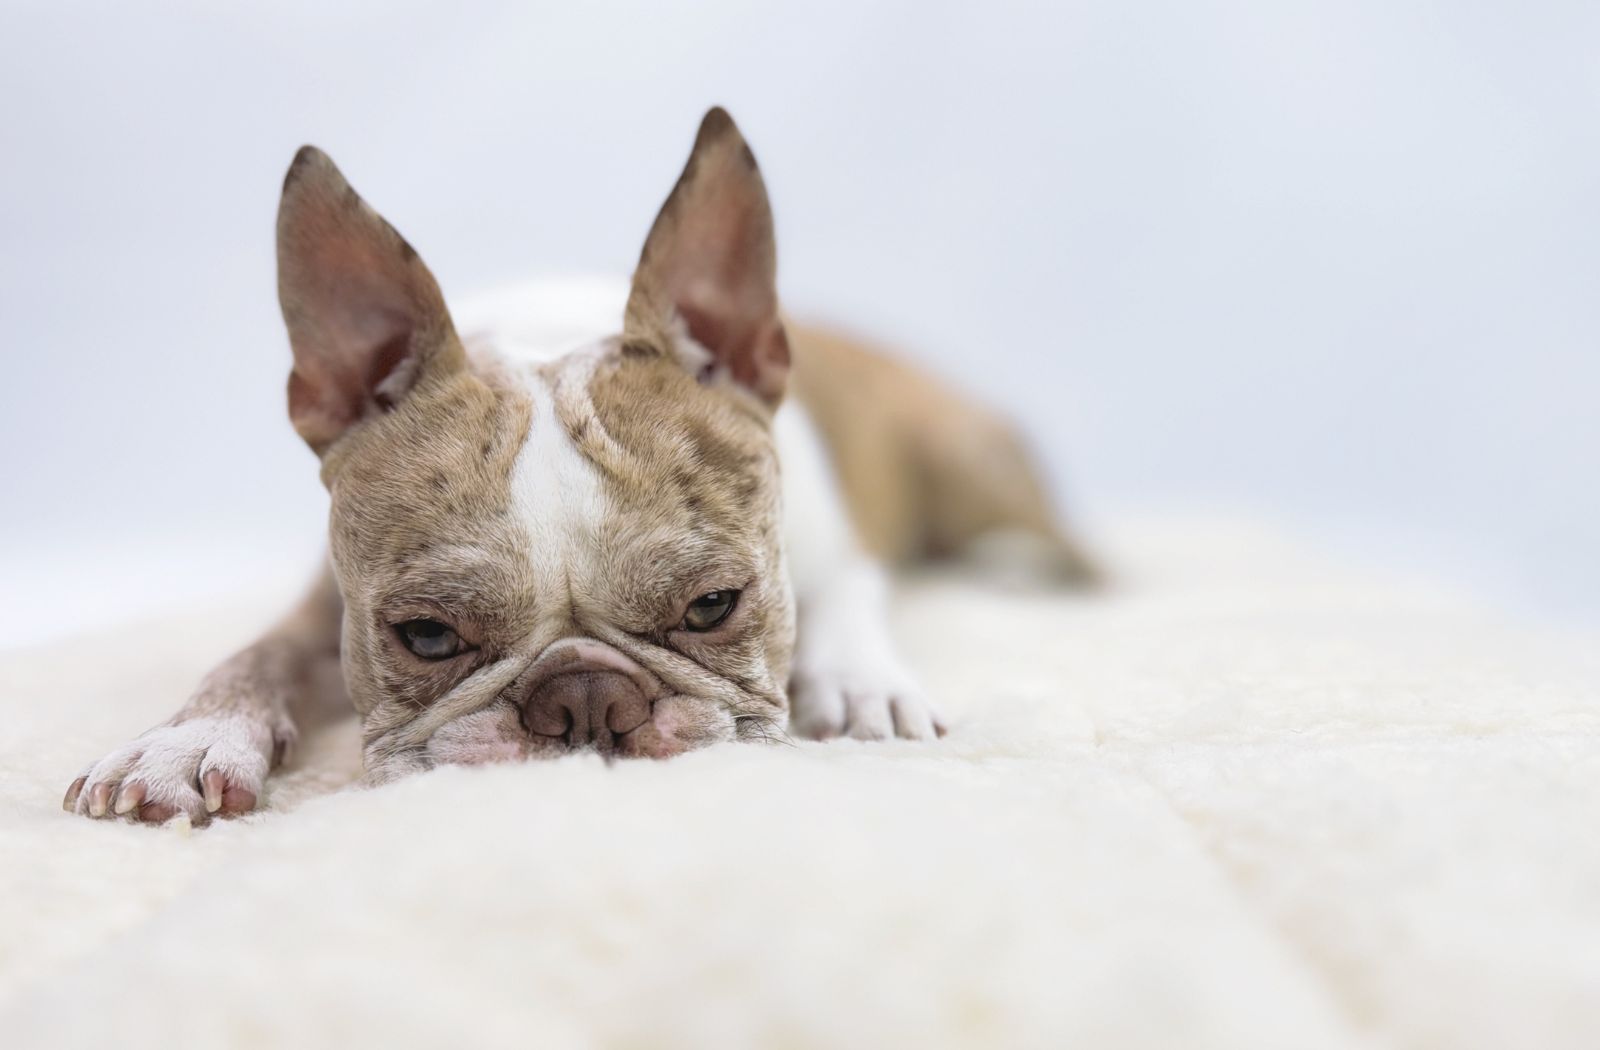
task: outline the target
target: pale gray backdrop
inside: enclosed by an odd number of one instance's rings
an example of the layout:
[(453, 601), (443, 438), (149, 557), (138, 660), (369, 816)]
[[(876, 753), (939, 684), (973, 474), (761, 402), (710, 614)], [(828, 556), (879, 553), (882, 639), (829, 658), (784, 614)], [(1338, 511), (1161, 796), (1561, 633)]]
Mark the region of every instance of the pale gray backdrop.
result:
[(320, 143), (423, 252), (450, 293), (546, 270), (625, 271), (708, 103), (727, 104), (758, 151), (777, 207), (783, 292), (790, 306), (884, 336), (1025, 420), (1073, 508), (1091, 528), (1113, 528), (1118, 508), (1220, 507), (1283, 520), (1330, 548), (1452, 579), (1533, 615), (1600, 618), (1600, 6), (1591, 2), (1260, 2), (632, 4), (10, 3), (0, 13), (0, 440), (5, 459), (0, 540), (0, 634), (13, 643), (310, 568), (324, 511), (314, 463), (284, 420), (285, 345), (275, 307), (271, 231), (280, 175), (300, 142)]

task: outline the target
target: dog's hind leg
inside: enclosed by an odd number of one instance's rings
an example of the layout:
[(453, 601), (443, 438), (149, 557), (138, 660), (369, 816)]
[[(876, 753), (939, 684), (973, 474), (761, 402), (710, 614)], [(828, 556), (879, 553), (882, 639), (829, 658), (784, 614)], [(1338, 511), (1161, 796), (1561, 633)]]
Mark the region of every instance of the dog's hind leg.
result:
[(927, 375), (853, 339), (811, 329), (797, 328), (795, 372), (799, 396), (823, 437), (857, 531), (866, 549), (891, 566), (951, 559), (972, 561), (1043, 583), (1084, 586), (1100, 580), (1098, 568), (1060, 523), (1041, 475), (1016, 429), (1006, 420)]

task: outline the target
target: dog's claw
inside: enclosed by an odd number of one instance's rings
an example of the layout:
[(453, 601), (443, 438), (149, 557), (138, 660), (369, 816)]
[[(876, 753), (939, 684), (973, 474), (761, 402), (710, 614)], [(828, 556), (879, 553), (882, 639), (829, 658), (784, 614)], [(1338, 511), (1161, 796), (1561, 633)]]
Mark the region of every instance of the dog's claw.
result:
[(219, 770), (209, 770), (202, 776), (202, 785), (205, 807), (208, 813), (215, 813), (222, 807), (225, 784), (225, 778)]
[(63, 809), (68, 813), (74, 812), (79, 797), (87, 781), (87, 775), (79, 777), (73, 781), (63, 799)]
[(137, 782), (124, 785), (118, 793), (114, 808), (114, 813), (119, 816), (128, 814), (138, 808), (144, 802), (146, 790), (143, 784)]
[(97, 783), (91, 790), (89, 800), (89, 811), (91, 816), (97, 818), (104, 817), (108, 812), (110, 801), (115, 785), (108, 783)]

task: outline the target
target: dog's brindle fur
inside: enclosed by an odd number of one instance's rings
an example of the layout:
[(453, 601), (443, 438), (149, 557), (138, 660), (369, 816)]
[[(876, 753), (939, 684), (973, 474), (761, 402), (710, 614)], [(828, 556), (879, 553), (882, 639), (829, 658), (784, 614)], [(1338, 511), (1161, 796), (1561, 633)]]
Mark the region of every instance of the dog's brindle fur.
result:
[[(434, 279), (412, 248), (360, 198), (319, 150), (302, 149), (286, 178), (279, 222), (280, 298), (296, 359), (288, 394), (294, 426), (322, 459), (322, 477), (332, 496), (330, 571), (283, 624), (212, 672), (178, 716), (92, 766), (70, 786), (67, 809), (155, 822), (183, 813), (196, 822), (253, 809), (269, 767), (283, 760), (301, 723), (347, 701), (361, 714), (368, 779), (380, 781), (440, 763), (515, 760), (588, 746), (625, 756), (664, 757), (720, 740), (781, 738), (790, 719), (806, 735), (931, 736), (943, 728), (886, 646), (874, 556), (891, 563), (950, 553), (1000, 529), (1029, 534), (1053, 572), (1082, 578), (1088, 566), (1057, 530), (1010, 429), (921, 377), (838, 337), (786, 327), (778, 314), (771, 214), (754, 158), (726, 113), (715, 109), (705, 118), (688, 164), (647, 238), (617, 336), (534, 365), (460, 338)], [(801, 641), (787, 566), (774, 416), (791, 374), (790, 332), (796, 336), (799, 391), (828, 443), (858, 536), (810, 560), (835, 562), (822, 583), (799, 582)], [(422, 617), (450, 625), (471, 648), (453, 659), (423, 661), (400, 642), (395, 625)], [(741, 591), (728, 620), (704, 634), (682, 628), (686, 605), (698, 594)], [(589, 734), (573, 721), (575, 685), (611, 690)]]

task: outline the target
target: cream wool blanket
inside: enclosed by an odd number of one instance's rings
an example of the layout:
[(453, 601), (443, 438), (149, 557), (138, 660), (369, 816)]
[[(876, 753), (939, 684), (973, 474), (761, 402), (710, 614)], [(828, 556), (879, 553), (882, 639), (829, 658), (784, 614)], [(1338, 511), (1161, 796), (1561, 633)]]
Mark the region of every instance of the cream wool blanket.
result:
[(378, 790), (354, 790), (355, 732), (347, 723), (310, 739), (253, 817), (196, 831), (86, 821), (60, 812), (59, 796), (85, 762), (171, 713), (205, 668), (279, 611), (283, 595), (0, 657), (0, 1046), (44, 1046), (1021, 1047), (1600, 1047), (1600, 649), (1594, 639), (1511, 624), (1459, 597), (1331, 567), (1265, 532), (1190, 524), (1122, 531), (1116, 589), (1093, 598), (1011, 594), (944, 577), (907, 583), (897, 604), (898, 633), (954, 728), (939, 744), (728, 745), (661, 764), (606, 764), (591, 756), (512, 767), (440, 770)]

